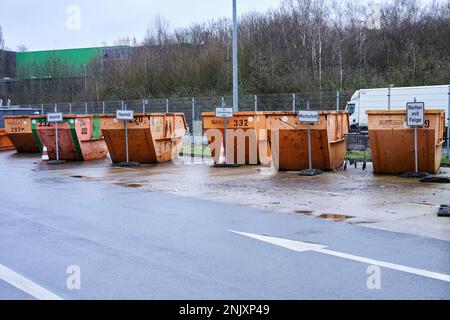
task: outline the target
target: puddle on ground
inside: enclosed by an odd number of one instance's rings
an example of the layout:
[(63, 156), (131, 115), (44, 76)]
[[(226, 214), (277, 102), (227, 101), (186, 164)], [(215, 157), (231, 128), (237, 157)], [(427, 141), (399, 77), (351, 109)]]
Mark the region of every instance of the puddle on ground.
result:
[(73, 175), (75, 176), (71, 176), (71, 178), (79, 179), (83, 179), (87, 177), (85, 177), (80, 175)]
[(116, 183), (115, 185), (121, 186), (129, 188), (139, 188), (143, 187), (143, 185), (138, 183)]
[(303, 210), (297, 210), (293, 212), (295, 213), (293, 214), (308, 216), (313, 216), (313, 211)]
[(354, 218), (354, 217), (341, 214), (322, 214), (319, 216), (318, 217), (322, 219), (338, 221), (338, 222), (342, 221), (346, 221), (346, 220)]
[(349, 223), (354, 225), (367, 224), (372, 224), (376, 223), (376, 221), (366, 220), (361, 220), (363, 221), (359, 221), (349, 222)]
[(322, 214), (318, 216), (314, 216), (314, 211), (306, 210), (297, 210), (293, 212), (293, 214), (298, 215), (313, 217), (321, 219), (332, 220), (333, 220), (337, 222), (341, 222), (354, 218), (353, 216), (350, 216), (342, 214)]

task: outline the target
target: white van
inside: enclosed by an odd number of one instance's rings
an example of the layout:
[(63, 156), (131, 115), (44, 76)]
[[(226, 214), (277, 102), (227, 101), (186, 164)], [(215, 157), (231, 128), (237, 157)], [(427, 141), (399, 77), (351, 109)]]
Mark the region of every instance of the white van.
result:
[(350, 123), (352, 127), (358, 127), (363, 130), (366, 130), (368, 126), (367, 110), (388, 110), (390, 104), (390, 109), (394, 110), (405, 109), (408, 102), (414, 102), (414, 98), (418, 102), (425, 102), (425, 109), (441, 109), (446, 111), (446, 124), (448, 128), (448, 112), (450, 101), (450, 85), (439, 85), (435, 86), (409, 87), (366, 89), (362, 89), (355, 92), (351, 99), (347, 104), (346, 109), (350, 115)]

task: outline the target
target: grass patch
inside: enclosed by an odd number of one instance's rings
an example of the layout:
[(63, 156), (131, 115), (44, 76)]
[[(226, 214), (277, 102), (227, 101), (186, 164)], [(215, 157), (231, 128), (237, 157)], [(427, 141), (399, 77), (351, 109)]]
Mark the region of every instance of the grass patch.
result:
[(202, 147), (198, 146), (194, 146), (194, 148), (191, 147), (193, 146), (187, 145), (186, 145), (182, 147), (180, 154), (185, 156), (189, 156), (193, 154), (195, 156), (201, 157), (202, 155), (205, 157), (211, 157), (211, 152), (209, 146)]
[(351, 152), (347, 152), (346, 155), (346, 159), (351, 160), (356, 159), (360, 159), (365, 158), (370, 161), (371, 159), (371, 154), (370, 150), (365, 153), (363, 152), (354, 152), (356, 151)]
[(450, 158), (446, 158), (448, 157), (445, 155), (442, 157), (441, 164), (443, 165), (450, 166)]

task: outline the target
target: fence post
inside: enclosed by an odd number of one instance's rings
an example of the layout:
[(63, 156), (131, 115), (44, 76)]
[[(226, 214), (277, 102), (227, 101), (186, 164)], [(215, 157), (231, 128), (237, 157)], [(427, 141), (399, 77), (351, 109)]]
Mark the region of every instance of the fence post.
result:
[(54, 108), (54, 112), (57, 113), (58, 111), (58, 106), (55, 102)]
[(391, 110), (391, 87), (389, 87), (388, 90), (388, 110)]
[(102, 111), (104, 115), (106, 112), (105, 100), (104, 102), (103, 100), (102, 105)]
[(336, 110), (339, 111), (340, 111), (340, 92), (338, 89), (337, 94), (336, 99), (337, 97), (336, 104)]
[(296, 94), (294, 93), (292, 97), (292, 104), (293, 112), (296, 112)]
[(258, 97), (256, 94), (254, 97), (254, 104), (255, 112), (259, 111), (258, 110)]
[(69, 114), (72, 114), (72, 103), (69, 103)]
[(192, 133), (191, 150), (191, 159), (193, 159), (194, 161), (195, 155), (195, 137), (194, 133), (195, 129), (195, 98), (192, 98)]
[(44, 115), (44, 104), (41, 104), (41, 114)]
[(143, 112), (145, 115), (146, 107), (146, 102), (144, 98), (143, 100)]
[(169, 99), (166, 99), (166, 113), (169, 113)]
[(225, 98), (223, 97), (221, 97), (221, 107), (224, 108), (225, 106)]
[(124, 109), (124, 102), (122, 99), (121, 103), (121, 107), (123, 111)]
[(194, 135), (194, 131), (195, 119), (195, 98), (192, 98), (192, 136)]
[(88, 112), (88, 102), (85, 102), (85, 113), (87, 116)]

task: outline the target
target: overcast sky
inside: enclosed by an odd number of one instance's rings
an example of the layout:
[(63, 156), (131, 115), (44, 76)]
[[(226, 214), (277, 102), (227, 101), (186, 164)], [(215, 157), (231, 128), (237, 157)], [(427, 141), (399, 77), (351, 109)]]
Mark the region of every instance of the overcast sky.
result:
[[(110, 45), (120, 38), (127, 37), (135, 37), (138, 41), (142, 40), (149, 24), (157, 14), (162, 15), (170, 21), (172, 27), (183, 27), (195, 22), (204, 22), (214, 18), (231, 17), (232, 9), (232, 0), (88, 0), (0, 0), (0, 21), (7, 47), (14, 50), (20, 45), (24, 45), (31, 50), (37, 50), (99, 46), (104, 42)], [(238, 0), (238, 7), (239, 15), (253, 10), (262, 11), (280, 6), (281, 0)], [(72, 5), (79, 7), (81, 20), (78, 28), (76, 17), (76, 11), (67, 12)]]

